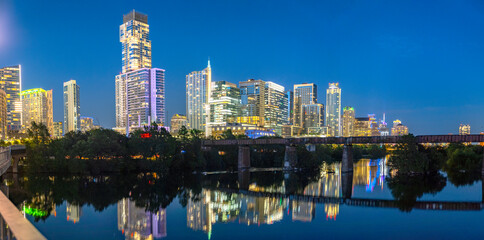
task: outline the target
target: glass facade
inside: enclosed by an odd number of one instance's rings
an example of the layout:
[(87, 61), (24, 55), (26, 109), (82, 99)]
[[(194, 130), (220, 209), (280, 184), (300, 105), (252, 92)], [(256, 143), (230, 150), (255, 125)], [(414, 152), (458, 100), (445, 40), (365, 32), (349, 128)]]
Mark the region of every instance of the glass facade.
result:
[(240, 108), (241, 104), (240, 91), (236, 84), (224, 81), (213, 82), (211, 92), (211, 97), (209, 101), (210, 115), (210, 120), (209, 124), (214, 125), (229, 123), (237, 123), (237, 118), (240, 114)]
[(41, 123), (47, 126), (50, 134), (53, 134), (53, 107), (52, 90), (47, 91), (40, 88), (25, 90), (21, 92), (22, 108), (22, 126), (25, 128), (29, 128), (32, 122)]
[(156, 68), (149, 69), (147, 68), (136, 70), (121, 74), (116, 76), (116, 128), (139, 127), (155, 122), (160, 125), (165, 125), (165, 105), (164, 74), (165, 70)]
[(0, 89), (4, 90), (6, 94), (7, 102), (7, 126), (8, 130), (21, 130), (21, 124), (22, 104), (20, 96), (21, 86), (21, 65), (17, 65), (15, 66), (11, 66), (0, 68)]
[(349, 137), (354, 136), (354, 132), (355, 116), (355, 112), (353, 107), (344, 107), (343, 112), (343, 125), (342, 129), (343, 133), (342, 132), (343, 137)]
[(122, 71), (123, 73), (142, 68), (151, 68), (152, 65), (151, 60), (151, 42), (149, 39), (149, 28), (147, 16), (133, 10), (133, 11), (123, 16), (123, 23), (120, 27), (120, 41), (122, 44)]
[(63, 124), (64, 130), (63, 132), (64, 134), (71, 131), (80, 131), (80, 88), (78, 84), (77, 86), (76, 80), (71, 80), (67, 82), (64, 82), (63, 88), (64, 106), (64, 122)]
[(303, 127), (303, 114), (302, 105), (315, 104), (317, 103), (317, 88), (316, 84), (312, 83), (309, 84), (305, 83), (303, 84), (298, 84), (294, 85), (294, 104), (293, 102), (294, 109), (293, 114), (294, 114), (292, 123), (294, 126)]
[(302, 120), (303, 125), (302, 126), (308, 134), (310, 133), (309, 128), (310, 129), (314, 130), (311, 132), (321, 132), (317, 130), (323, 127), (324, 119), (324, 108), (322, 104), (306, 104), (301, 106), (302, 114), (303, 122)]
[(329, 88), (327, 89), (326, 100), (326, 124), (328, 127), (328, 136), (341, 136), (341, 90), (339, 87), (339, 83), (329, 83)]
[(189, 73), (186, 77), (186, 111), (188, 123), (190, 128), (204, 131), (206, 123), (209, 118), (209, 101), (211, 94), (211, 68), (209, 60), (207, 68), (201, 71), (196, 71)]

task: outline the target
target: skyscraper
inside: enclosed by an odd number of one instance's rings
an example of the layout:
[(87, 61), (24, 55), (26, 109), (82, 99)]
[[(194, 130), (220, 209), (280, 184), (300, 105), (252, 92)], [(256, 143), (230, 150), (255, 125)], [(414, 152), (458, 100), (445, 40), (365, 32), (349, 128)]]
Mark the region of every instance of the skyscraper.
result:
[(306, 134), (311, 135), (318, 135), (322, 133), (322, 129), (324, 121), (324, 106), (321, 104), (316, 103), (314, 104), (307, 104), (301, 105), (302, 116), (302, 126)]
[(21, 69), (21, 65), (14, 66), (10, 66), (6, 67), (0, 69), (0, 89), (4, 90), (6, 94), (7, 102), (7, 126), (8, 130), (20, 130), (21, 126), (22, 102), (21, 103), (20, 93), (22, 84)]
[(353, 107), (348, 107), (348, 106), (343, 108), (343, 117), (342, 136), (345, 137), (349, 137), (354, 136), (355, 113), (355, 112)]
[(247, 81), (239, 82), (239, 86), (241, 94), (241, 101), (242, 105), (241, 110), (241, 116), (238, 121), (241, 123), (253, 124), (271, 129), (273, 129), (276, 133), (281, 134), (282, 126), (287, 123), (288, 119), (287, 110), (288, 112), (288, 97), (284, 90), (284, 87), (271, 81), (267, 81), (250, 79)]
[(211, 94), (211, 70), (210, 61), (209, 59), (207, 68), (201, 71), (196, 71), (189, 73), (186, 77), (186, 111), (188, 123), (191, 128), (200, 130), (204, 131), (207, 121), (209, 118), (209, 101)]
[(218, 81), (212, 83), (211, 90), (211, 96), (209, 102), (209, 121), (207, 124), (206, 132), (208, 133), (210, 129), (208, 126), (220, 125), (236, 123), (237, 121), (237, 117), (240, 116), (240, 110), (241, 104), (240, 91), (236, 84), (224, 81)]
[(134, 10), (123, 16), (123, 23), (120, 27), (120, 41), (122, 44), (122, 73), (115, 77), (116, 97), (116, 128), (121, 129), (127, 133), (133, 128), (138, 128), (155, 122), (160, 125), (165, 125), (165, 90), (164, 86), (165, 70), (157, 68), (152, 68), (151, 49), (151, 42), (149, 38), (149, 28), (147, 15), (142, 14)]
[(71, 131), (80, 131), (80, 88), (78, 84), (77, 86), (76, 80), (71, 80), (63, 83), (63, 87), (64, 103), (64, 121), (63, 125), (64, 129), (64, 134)]
[(53, 107), (52, 90), (47, 91), (43, 89), (39, 88), (25, 90), (21, 92), (22, 108), (22, 127), (29, 128), (32, 122), (36, 122), (38, 124), (42, 123), (46, 126), (50, 134), (53, 134)]
[(299, 127), (303, 127), (303, 114), (302, 105), (315, 104), (317, 103), (317, 85), (313, 83), (305, 83), (301, 84), (294, 84), (294, 99), (293, 108), (294, 106), (293, 115), (294, 113), (293, 120), (293, 125)]
[(393, 126), (391, 130), (391, 135), (394, 136), (400, 136), (407, 135), (408, 133), (408, 127), (404, 125), (403, 125), (401, 121), (397, 119), (398, 120), (393, 121)]
[(5, 91), (0, 89), (0, 135), (1, 139), (5, 139), (7, 135), (7, 97)]
[(326, 100), (326, 124), (328, 127), (328, 136), (341, 136), (341, 90), (339, 87), (339, 83), (329, 83), (329, 88), (327, 89)]
[(149, 38), (149, 28), (147, 15), (142, 14), (133, 10), (131, 12), (123, 16), (123, 23), (120, 27), (120, 41), (122, 44), (122, 72), (124, 73), (142, 68), (151, 68), (152, 65), (151, 60), (151, 42)]

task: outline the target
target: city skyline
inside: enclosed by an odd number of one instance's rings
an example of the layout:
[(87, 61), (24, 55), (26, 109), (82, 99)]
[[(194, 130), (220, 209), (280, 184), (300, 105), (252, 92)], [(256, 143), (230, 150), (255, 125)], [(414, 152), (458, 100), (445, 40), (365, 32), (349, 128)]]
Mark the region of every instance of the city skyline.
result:
[[(58, 43), (61, 54), (45, 55), (33, 42), (43, 35), (28, 26), (34, 24), (27, 15), (30, 11), (12, 2), (7, 2), (2, 8), (14, 29), (9, 39), (3, 39), (0, 48), (0, 67), (22, 64), (22, 90), (39, 87), (54, 90), (54, 121), (61, 121), (62, 113), (61, 83), (70, 79), (76, 79), (83, 87), (81, 99), (84, 113), (94, 117), (103, 127), (114, 128), (114, 100), (113, 75), (121, 72), (118, 34), (117, 29), (121, 21), (119, 17), (134, 8), (150, 16), (151, 38), (153, 45), (153, 65), (166, 68), (167, 110), (166, 115), (171, 116), (176, 113), (184, 114), (184, 75), (200, 66), (209, 56), (212, 61), (213, 81), (241, 82), (251, 78), (272, 81), (290, 90), (294, 84), (312, 82), (320, 86), (326, 86), (330, 82), (339, 82), (342, 89), (342, 106), (354, 106), (357, 117), (375, 113), (379, 119), (385, 112), (389, 121), (401, 119), (413, 134), (436, 133), (440, 134), (457, 133), (459, 124), (470, 123), (474, 134), (484, 130), (484, 124), (479, 120), (482, 98), (476, 88), (470, 88), (466, 95), (452, 92), (455, 79), (461, 79), (471, 86), (484, 76), (483, 71), (478, 68), (484, 61), (479, 54), (483, 51), (477, 43), (484, 37), (479, 33), (471, 33), (472, 26), (462, 27), (478, 16), (471, 3), (447, 3), (435, 17), (441, 21), (447, 11), (457, 11), (446, 23), (454, 19), (459, 19), (448, 31), (437, 21), (426, 20), (418, 17), (424, 24), (413, 31), (410, 25), (400, 22), (412, 13), (425, 11), (425, 3), (418, 4), (413, 11), (404, 6), (402, 16), (393, 18), (376, 8), (377, 2), (369, 6), (337, 4), (331, 4), (326, 7), (336, 11), (328, 17), (318, 16), (311, 10), (307, 10), (315, 20), (321, 20), (328, 29), (310, 33), (303, 29), (301, 35), (292, 35), (289, 40), (276, 43), (274, 47), (253, 47), (259, 44), (265, 45), (270, 42), (251, 37), (248, 45), (237, 41), (247, 53), (233, 50), (236, 58), (230, 57), (222, 52), (236, 47), (232, 44), (219, 44), (227, 32), (221, 24), (209, 17), (210, 27), (217, 34), (195, 44), (185, 40), (176, 45), (180, 38), (194, 34), (174, 30), (175, 26), (194, 23), (187, 21), (176, 24), (142, 5), (121, 4), (105, 14), (106, 22), (89, 28), (102, 34), (96, 37), (97, 46), (88, 46), (90, 42), (74, 42), (79, 49), (70, 44)], [(360, 31), (354, 32), (354, 37), (365, 37), (362, 43), (347, 39), (348, 35), (334, 29), (349, 21), (340, 18), (351, 18), (343, 13), (347, 10), (360, 17), (368, 10), (376, 11), (377, 16), (365, 21), (365, 29), (371, 28), (376, 39), (370, 38)], [(340, 42), (323, 39), (324, 46), (318, 46), (315, 53), (324, 53), (318, 61), (308, 62), (304, 58), (315, 60), (308, 50), (317, 46), (308, 37), (322, 38), (326, 33), (335, 33)], [(84, 10), (94, 13), (99, 10), (86, 9), (81, 6), (61, 26), (61, 31), (70, 24), (74, 29), (85, 14)], [(384, 35), (388, 30), (383, 23), (376, 22), (386, 16), (403, 34), (392, 32), (388, 35)], [(89, 62), (83, 60), (86, 56), (95, 57), (99, 48), (106, 49), (99, 54), (105, 68), (95, 68), (96, 59)], [(259, 7), (249, 12), (259, 16), (272, 5), (268, 3), (252, 3)], [(279, 36), (280, 24), (270, 21), (263, 27), (273, 29), (267, 33)], [(174, 58), (175, 51), (190, 52), (195, 48), (202, 50), (182, 58)], [(285, 58), (280, 58), (276, 51), (289, 46), (302, 50), (297, 52), (290, 48)], [(251, 22), (242, 30), (260, 34), (261, 28)], [(62, 17), (62, 13), (39, 6), (53, 15), (39, 21)], [(292, 34), (296, 24), (308, 22), (298, 13), (295, 19), (296, 23), (290, 24)], [(283, 3), (277, 7), (282, 11), (289, 11), (289, 3)], [(434, 38), (424, 31), (437, 26), (431, 33), (441, 34)], [(386, 3), (384, 7), (391, 8), (399, 7), (399, 3)], [(79, 37), (81, 33), (67, 31), (66, 36)], [(463, 39), (448, 35), (457, 31), (463, 34)], [(414, 58), (426, 55), (424, 59), (410, 65)], [(430, 46), (436, 38), (440, 40), (438, 48)], [(222, 4), (214, 2), (218, 10), (225, 10)], [(231, 39), (242, 32), (228, 32)], [(32, 57), (25, 57), (26, 50), (33, 50)], [(320, 87), (318, 95), (324, 96), (324, 87)], [(237, 3), (237, 7), (248, 8), (247, 4)], [(238, 20), (241, 16), (228, 17), (230, 21)], [(316, 4), (315, 8), (320, 9), (328, 4)], [(439, 55), (435, 51), (441, 48), (446, 49)], [(180, 8), (177, 4), (166, 6), (172, 8)], [(203, 48), (203, 43), (214, 42)], [(350, 24), (353, 30), (359, 24)], [(362, 69), (358, 64), (363, 64), (367, 69)], [(283, 23), (282, 16), (275, 16)], [(366, 46), (370, 50), (360, 50)], [(358, 52), (351, 56), (350, 51)], [(65, 56), (71, 56), (67, 62)], [(424, 63), (433, 60), (432, 64)]]

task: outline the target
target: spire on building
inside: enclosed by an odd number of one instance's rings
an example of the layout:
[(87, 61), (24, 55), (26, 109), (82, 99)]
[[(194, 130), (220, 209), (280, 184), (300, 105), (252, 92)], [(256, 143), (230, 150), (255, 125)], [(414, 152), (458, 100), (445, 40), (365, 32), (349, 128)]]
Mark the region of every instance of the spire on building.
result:
[(207, 68), (211, 68), (210, 61), (210, 56), (208, 59), (208, 64)]

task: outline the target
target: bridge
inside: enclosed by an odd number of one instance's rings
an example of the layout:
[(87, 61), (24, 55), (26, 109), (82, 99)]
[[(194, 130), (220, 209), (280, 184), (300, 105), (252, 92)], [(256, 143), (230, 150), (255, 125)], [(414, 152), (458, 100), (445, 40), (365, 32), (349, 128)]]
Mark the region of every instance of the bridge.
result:
[[(212, 147), (235, 146), (239, 146), (238, 157), (238, 166), (239, 170), (250, 169), (250, 145), (285, 145), (284, 167), (288, 169), (294, 168), (297, 162), (296, 145), (307, 145), (310, 150), (314, 152), (316, 144), (336, 144), (343, 145), (342, 172), (349, 173), (353, 171), (352, 144), (395, 144), (402, 141), (403, 136), (375, 136), (371, 137), (317, 137), (295, 138), (252, 139), (218, 140), (202, 140), (202, 149), (208, 150)], [(484, 135), (421, 135), (415, 137), (417, 143), (421, 144), (428, 143), (479, 143), (484, 142)], [(484, 175), (484, 160), (482, 171)]]

